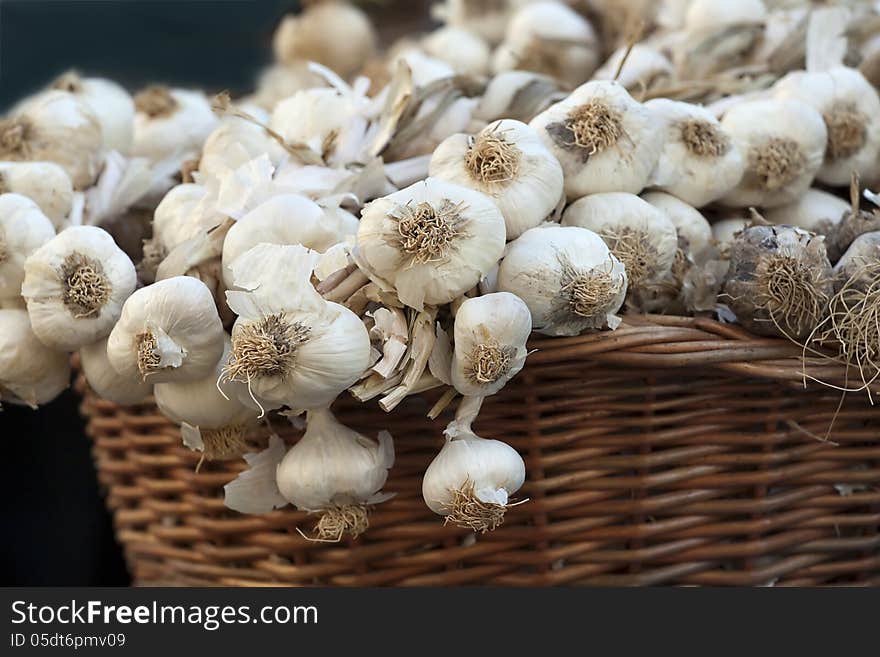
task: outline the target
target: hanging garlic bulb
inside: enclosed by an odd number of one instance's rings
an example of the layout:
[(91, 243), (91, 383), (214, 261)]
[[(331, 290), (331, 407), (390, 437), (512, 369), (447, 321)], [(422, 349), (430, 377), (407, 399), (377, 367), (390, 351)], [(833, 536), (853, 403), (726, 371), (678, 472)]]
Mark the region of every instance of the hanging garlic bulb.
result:
[(528, 122), (551, 105), (565, 97), (564, 93), (560, 91), (558, 83), (550, 77), (533, 71), (506, 71), (493, 76), (490, 80), (474, 112), (474, 118), (488, 122), (506, 118)]
[(70, 178), (62, 167), (52, 162), (0, 162), (0, 194), (11, 193), (20, 194), (33, 200), (51, 221), (56, 230), (65, 227), (66, 219), (71, 210), (73, 202), (73, 188)]
[[(674, 67), (667, 57), (660, 51), (646, 44), (636, 43), (631, 48), (623, 47), (616, 49), (607, 60), (593, 75), (594, 80), (615, 80), (630, 92), (639, 92), (669, 83), (675, 76)], [(626, 56), (625, 64), (620, 67)]]
[(215, 176), (229, 169), (235, 169), (256, 157), (267, 154), (273, 165), (277, 166), (285, 157), (286, 153), (280, 144), (267, 133), (264, 128), (241, 118), (231, 116), (224, 119), (220, 124), (208, 137), (203, 146), (198, 167), (199, 172), (207, 176)]
[(727, 110), (720, 125), (731, 137), (734, 147), (740, 151), (745, 161), (745, 172), (739, 184), (721, 199), (724, 204), (739, 207), (758, 206), (773, 207), (792, 202), (801, 196), (810, 186), (822, 163), (826, 148), (827, 132), (821, 114), (807, 104), (794, 100), (755, 100), (740, 103)]
[(589, 21), (567, 6), (556, 2), (538, 2), (527, 4), (516, 11), (507, 27), (504, 40), (494, 53), (492, 67), (494, 72), (517, 70), (531, 70), (548, 75), (558, 80), (566, 87), (572, 88), (586, 81), (597, 67), (600, 49), (597, 36)]
[(119, 320), (111, 332), (107, 343), (107, 353), (111, 364), (118, 373), (130, 379), (137, 378), (149, 383), (196, 380), (209, 374), (222, 355), (225, 334), (210, 290), (199, 280), (184, 275), (162, 280), (134, 292), (125, 303)]
[(567, 98), (538, 115), (530, 123), (559, 160), (565, 174), (565, 191), (570, 200), (595, 192), (624, 191), (637, 194), (647, 185), (663, 146), (664, 135), (652, 113), (643, 105), (634, 100), (620, 84), (606, 81), (593, 81), (579, 87)]
[(55, 231), (52, 224), (35, 203), (24, 196), (9, 193), (0, 195), (0, 299), (20, 297), (24, 274), (24, 263), (33, 252), (55, 236)]
[(129, 405), (142, 402), (151, 394), (153, 387), (151, 383), (145, 383), (140, 376), (127, 376), (119, 374), (111, 365), (107, 353), (107, 337), (92, 344), (81, 347), (79, 351), (81, 367), (86, 380), (90, 388), (101, 398), (120, 405)]
[(695, 207), (701, 207), (727, 194), (739, 183), (743, 176), (745, 165), (743, 156), (733, 143), (732, 139), (712, 113), (700, 106), (659, 98), (648, 101), (645, 106), (662, 121), (662, 129), (665, 133), (665, 142), (650, 184), (681, 199)]
[(134, 265), (125, 253), (117, 247), (112, 237), (101, 228), (90, 226), (75, 226), (66, 229), (34, 251), (26, 261), (22, 295), (26, 300), (33, 331), (42, 342), (52, 348), (63, 351), (74, 351), (83, 345), (90, 344), (106, 336), (120, 316), (123, 304), (136, 287), (136, 274)]
[(456, 73), (461, 75), (484, 76), (489, 72), (490, 58), (490, 50), (486, 42), (472, 31), (451, 26), (444, 26), (432, 32), (421, 41), (421, 46), (429, 56), (446, 61)]
[(33, 408), (50, 401), (68, 387), (70, 379), (69, 358), (67, 354), (47, 348), (32, 332), (27, 312), (21, 309), (6, 308), (0, 310), (0, 403), (4, 402), (27, 405)]
[(313, 409), (329, 405), (338, 395), (357, 381), (368, 368), (370, 360), (370, 340), (366, 327), (356, 314), (339, 304), (325, 301), (312, 286), (310, 279), (319, 255), (300, 245), (259, 244), (240, 256), (231, 266), (236, 290), (226, 292), (229, 307), (239, 316), (232, 330), (232, 351), (223, 375), (231, 380), (246, 383), (249, 395), (261, 406), (270, 408), (285, 405), (295, 410)]
[(831, 185), (848, 185), (853, 170), (868, 180), (880, 175), (880, 95), (858, 70), (840, 66), (824, 72), (797, 71), (790, 73), (777, 82), (774, 88), (776, 98), (797, 100), (806, 103), (822, 114), (827, 130), (827, 145), (822, 166), (817, 173), (817, 179)]
[(87, 104), (74, 95), (60, 90), (49, 90), (24, 103), (16, 114), (6, 119), (0, 119), (0, 160), (15, 161), (50, 161), (60, 165), (67, 173), (76, 189), (85, 189), (93, 184), (99, 173), (103, 148), (103, 138), (99, 121)]
[(504, 219), (495, 204), (482, 193), (430, 177), (424, 181), (370, 203), (364, 208), (359, 226), (354, 257), (360, 268), (383, 290), (395, 290), (402, 303), (419, 310), (426, 304), (437, 305), (448, 303), (476, 285), (500, 258), (504, 249), (505, 235)]
[(94, 113), (100, 125), (105, 149), (127, 154), (130, 150), (133, 142), (134, 103), (129, 93), (117, 83), (105, 78), (84, 78), (75, 72), (71, 71), (61, 76), (52, 84), (53, 88), (72, 93), (83, 101)]
[(431, 158), (430, 171), (431, 176), (483, 192), (494, 200), (505, 220), (507, 239), (515, 239), (526, 230), (542, 223), (558, 205), (563, 195), (563, 171), (555, 157), (543, 143), (533, 129), (519, 121), (503, 120), (492, 124), (473, 136), (461, 134), (451, 136), (439, 145)]
[(514, 293), (525, 302), (532, 316), (533, 327), (536, 331), (550, 335), (576, 336), (587, 328), (617, 327), (619, 320), (614, 314), (620, 309), (626, 296), (627, 277), (623, 264), (613, 255), (600, 237), (591, 231), (573, 226), (567, 227), (547, 224), (529, 230), (510, 244), (498, 272), (497, 290)]
[(844, 215), (851, 209), (850, 204), (839, 197), (821, 190), (810, 188), (800, 198), (789, 204), (766, 210), (763, 215), (766, 220), (774, 224), (795, 226), (816, 234), (827, 234), (831, 227), (839, 223)]

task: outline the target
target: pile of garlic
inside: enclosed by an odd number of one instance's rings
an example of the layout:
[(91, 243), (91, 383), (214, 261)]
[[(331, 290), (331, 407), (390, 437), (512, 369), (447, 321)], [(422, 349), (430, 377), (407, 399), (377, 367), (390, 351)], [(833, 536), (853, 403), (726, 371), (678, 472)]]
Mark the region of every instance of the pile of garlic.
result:
[[(376, 33), (363, 11), (348, 2), (326, 0), (282, 21), (273, 40), (277, 62), (261, 76), (254, 94), (243, 99), (154, 85), (133, 95), (109, 80), (69, 73), (0, 118), (0, 401), (38, 406), (49, 401), (70, 383), (69, 353), (78, 352), (85, 377), (97, 394), (122, 405), (154, 400), (180, 429), (182, 443), (208, 461), (245, 458), (249, 467), (226, 487), (226, 506), (244, 513), (266, 513), (287, 504), (320, 517), (307, 538), (332, 542), (367, 530), (369, 509), (392, 496), (382, 491), (395, 456), (390, 433), (371, 439), (341, 424), (329, 407), (343, 393), (391, 412), (408, 397), (433, 390), (432, 420), (458, 401), (442, 446), (423, 477), (424, 501), (447, 522), (482, 533), (496, 528), (519, 500), (526, 475), (524, 459), (500, 437), (483, 438), (472, 431), (485, 397), (498, 394), (527, 364), (529, 335), (566, 336), (617, 329), (629, 313), (702, 314), (805, 344), (840, 344), (840, 358), (859, 367), (865, 388), (880, 374), (880, 214), (868, 188), (880, 183), (880, 100), (876, 87), (876, 43), (852, 26), (880, 21), (877, 7), (696, 0), (596, 2), (446, 0), (434, 8), (443, 25), (426, 35), (410, 35), (380, 51)], [(293, 448), (274, 436), (266, 450), (253, 454), (251, 436), (275, 412), (305, 431)]]

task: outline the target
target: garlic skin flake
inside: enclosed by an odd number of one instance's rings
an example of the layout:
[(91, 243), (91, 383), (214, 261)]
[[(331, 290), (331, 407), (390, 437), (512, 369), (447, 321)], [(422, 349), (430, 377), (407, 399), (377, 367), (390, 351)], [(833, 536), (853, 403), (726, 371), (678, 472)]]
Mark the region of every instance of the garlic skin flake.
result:
[(674, 195), (695, 207), (701, 207), (720, 198), (732, 190), (741, 181), (745, 167), (744, 158), (720, 123), (711, 112), (701, 106), (659, 98), (646, 102), (645, 106), (655, 114), (662, 123), (665, 134), (665, 142), (651, 180), (651, 186)]
[(553, 224), (546, 224), (529, 230), (510, 244), (498, 272), (497, 287), (499, 291), (513, 293), (525, 302), (531, 314), (534, 330), (549, 335), (574, 336), (589, 328), (616, 327), (620, 320), (614, 315), (623, 304), (627, 290), (627, 277), (624, 266), (611, 252), (600, 236), (588, 230), (574, 226), (564, 227)]
[(107, 353), (107, 337), (92, 344), (81, 347), (79, 351), (83, 373), (90, 388), (103, 399), (122, 405), (130, 405), (142, 402), (150, 395), (153, 389), (152, 384), (144, 382), (140, 376), (129, 376), (121, 375), (111, 366)]
[(405, 189), (369, 203), (363, 210), (353, 257), (361, 269), (384, 290), (395, 290), (403, 303), (417, 310), (422, 310), (425, 304), (436, 305), (448, 303), (476, 285), (501, 257), (505, 241), (505, 225), (503, 216), (491, 199), (482, 193), (430, 177)]
[(650, 110), (633, 99), (619, 83), (608, 81), (591, 81), (578, 88), (566, 99), (552, 106), (534, 118), (530, 123), (561, 163), (565, 176), (565, 191), (570, 201), (591, 193), (619, 191), (637, 194), (648, 184), (661, 152), (665, 135), (658, 128), (658, 121)]
[(107, 346), (108, 359), (118, 373), (129, 378), (138, 378), (149, 383), (196, 380), (209, 374), (222, 356), (225, 335), (211, 292), (205, 284), (193, 277), (177, 276), (162, 280), (134, 292), (125, 303), (120, 317), (110, 334)]
[(53, 162), (0, 162), (0, 193), (15, 193), (31, 198), (51, 221), (56, 230), (61, 230), (65, 225), (73, 204), (73, 188), (70, 178), (62, 167)]
[(235, 169), (251, 160), (264, 154), (268, 155), (273, 166), (279, 165), (286, 156), (286, 152), (276, 140), (269, 136), (263, 127), (235, 116), (231, 116), (224, 119), (208, 137), (203, 145), (198, 167), (199, 172), (207, 176), (217, 176), (229, 169)]
[(63, 351), (72, 351), (106, 337), (120, 316), (123, 304), (136, 287), (136, 274), (134, 265), (125, 253), (117, 247), (112, 237), (101, 228), (90, 226), (74, 226), (64, 230), (31, 254), (25, 262), (25, 275), (22, 287), (34, 333), (46, 346)]
[(511, 240), (543, 222), (555, 209), (563, 195), (563, 172), (558, 160), (546, 147), (532, 128), (518, 121), (505, 120), (492, 123), (474, 136), (460, 134), (449, 137), (436, 148), (430, 162), (430, 176), (480, 191), (494, 200), (505, 220), (507, 240)]
[(4, 402), (27, 405), (33, 408), (50, 401), (68, 387), (70, 379), (70, 368), (68, 355), (45, 346), (32, 332), (27, 312), (21, 309), (5, 308), (0, 310), (0, 403)]
[(791, 203), (766, 210), (763, 215), (766, 220), (777, 225), (789, 225), (798, 227), (817, 234), (827, 234), (833, 226), (839, 223), (845, 214), (851, 210), (851, 205), (839, 197), (824, 191), (811, 188), (795, 201)]
[(524, 302), (513, 294), (506, 292), (498, 292), (466, 300), (459, 308), (455, 317), (453, 362), (451, 372), (452, 382), (456, 390), (464, 396), (487, 396), (495, 394), (522, 369), (528, 352), (526, 346), (532, 327), (532, 319), (528, 308)]
[(794, 100), (754, 100), (739, 103), (728, 110), (721, 121), (722, 128), (730, 135), (734, 145), (743, 155), (745, 162), (744, 174), (738, 185), (721, 198), (721, 203), (735, 207), (763, 206), (774, 207), (795, 201), (808, 189), (822, 164), (827, 144), (827, 131), (821, 114), (807, 104)]
[(129, 153), (133, 143), (133, 129), (135, 108), (132, 96), (121, 86), (110, 79), (89, 77), (84, 78), (72, 71), (61, 75), (53, 84), (53, 88), (72, 93), (83, 101), (92, 111), (100, 124), (104, 147), (108, 150), (114, 150), (124, 155)]
[(24, 196), (9, 193), (0, 195), (0, 299), (15, 298), (21, 296), (21, 288), (24, 277), (24, 263), (33, 252), (55, 236), (55, 231), (50, 221), (40, 210), (37, 204)]

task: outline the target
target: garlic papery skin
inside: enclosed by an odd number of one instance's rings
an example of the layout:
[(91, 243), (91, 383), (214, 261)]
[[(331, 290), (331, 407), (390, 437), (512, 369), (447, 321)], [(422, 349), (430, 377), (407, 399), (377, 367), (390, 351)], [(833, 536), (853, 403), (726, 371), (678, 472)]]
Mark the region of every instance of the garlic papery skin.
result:
[(512, 293), (498, 292), (466, 300), (459, 307), (455, 317), (453, 362), (451, 372), (453, 386), (461, 395), (482, 397), (496, 394), (523, 368), (527, 354), (526, 344), (532, 329), (532, 319), (528, 308), (524, 302)]
[[(675, 76), (674, 67), (668, 58), (658, 50), (648, 45), (637, 43), (632, 46), (627, 55), (627, 48), (623, 47), (615, 50), (604, 64), (593, 75), (594, 80), (615, 80), (630, 92), (636, 92), (649, 89), (670, 82)], [(626, 56), (625, 65), (621, 67), (624, 56)]]
[(720, 70), (734, 67), (744, 62), (761, 41), (767, 16), (767, 9), (762, 0), (691, 0), (685, 13), (681, 41), (674, 54), (674, 61), (682, 79), (700, 79)]
[(507, 239), (511, 240), (543, 222), (552, 212), (563, 197), (563, 172), (558, 160), (546, 147), (532, 128), (518, 121), (504, 120), (491, 124), (475, 135), (455, 134), (442, 142), (435, 150), (430, 163), (430, 176), (474, 189), (492, 198), (504, 217)]
[(34, 333), (46, 346), (63, 351), (72, 351), (107, 336), (120, 315), (123, 304), (136, 287), (136, 274), (134, 265), (125, 253), (117, 247), (112, 237), (101, 228), (90, 226), (73, 226), (61, 232), (31, 254), (25, 262), (25, 274), (22, 289)]
[(222, 356), (225, 335), (211, 292), (205, 284), (193, 277), (177, 276), (159, 281), (134, 292), (124, 304), (121, 314), (108, 339), (107, 352), (111, 364), (118, 373), (128, 378), (139, 378), (148, 383), (197, 380), (209, 374)]
[(623, 87), (616, 82), (594, 81), (580, 86), (566, 99), (552, 106), (534, 118), (530, 123), (561, 163), (565, 176), (565, 190), (570, 201), (590, 193), (620, 191), (637, 194), (646, 186), (663, 147), (664, 135), (652, 113), (643, 105), (635, 101)]
[(240, 256), (258, 244), (263, 243), (286, 245), (298, 244), (320, 253), (356, 234), (358, 227), (358, 221), (348, 213), (328, 212), (312, 200), (296, 194), (282, 194), (270, 198), (252, 210), (230, 228), (223, 243), (223, 278), (227, 288), (233, 289), (234, 281), (230, 266)]
[(120, 405), (130, 405), (142, 402), (150, 395), (153, 389), (152, 384), (144, 382), (140, 376), (127, 376), (119, 374), (111, 365), (107, 353), (107, 337), (92, 344), (81, 347), (79, 351), (82, 370), (89, 387), (101, 398)]
[(741, 181), (746, 165), (743, 156), (735, 146), (732, 139), (712, 113), (701, 106), (660, 98), (648, 101), (644, 104), (662, 123), (662, 129), (665, 133), (665, 142), (651, 180), (651, 186), (674, 195), (695, 207), (701, 207), (727, 194)]
[(261, 73), (258, 79), (256, 93), (249, 99), (265, 110), (271, 112), (278, 103), (299, 91), (310, 88), (327, 86), (323, 78), (311, 70), (308, 62), (300, 61), (294, 63), (270, 66)]
[(311, 60), (327, 66), (344, 78), (349, 78), (359, 71), (377, 49), (377, 36), (370, 21), (364, 12), (347, 2), (331, 1), (308, 5), (302, 13), (285, 17), (277, 29), (273, 38), (273, 48), (277, 61), (290, 65), (300, 60)]
[(0, 309), (0, 402), (23, 404), (34, 408), (50, 401), (68, 387), (70, 379), (69, 355), (46, 347), (32, 332), (27, 312), (21, 309)]
[(62, 167), (53, 162), (0, 162), (0, 193), (11, 193), (20, 194), (33, 200), (51, 221), (56, 230), (63, 229), (73, 204), (73, 188), (70, 178)]
[(662, 192), (648, 192), (641, 195), (642, 199), (666, 214), (675, 227), (679, 241), (679, 247), (685, 247), (688, 254), (698, 256), (711, 245), (712, 237), (712, 229), (705, 217), (691, 205), (670, 194)]
[(264, 243), (253, 247), (231, 264), (236, 289), (226, 292), (229, 307), (239, 315), (232, 330), (232, 350), (223, 376), (247, 385), (249, 395), (261, 406), (270, 408), (285, 405), (294, 410), (312, 409), (327, 406), (342, 392), (362, 377), (370, 362), (370, 341), (368, 332), (360, 318), (342, 305), (325, 301), (312, 286), (310, 279), (319, 255), (300, 245), (277, 245)]
[(26, 101), (15, 115), (5, 119), (0, 119), (0, 160), (13, 161), (51, 161), (61, 166), (69, 176), (75, 188), (81, 190), (91, 186), (99, 173), (103, 148), (103, 139), (100, 124), (94, 113), (85, 102), (74, 95), (60, 90), (51, 90)]
[(806, 103), (822, 114), (827, 130), (827, 145), (824, 155), (824, 161), (816, 176), (818, 180), (830, 185), (848, 185), (853, 170), (868, 180), (880, 175), (880, 98), (877, 91), (857, 69), (838, 67), (824, 72), (797, 71), (788, 74), (776, 83), (774, 91), (775, 98), (796, 100)]
[(235, 169), (251, 160), (264, 154), (268, 155), (271, 162), (275, 167), (287, 156), (281, 145), (260, 126), (235, 116), (231, 116), (224, 119), (220, 124), (208, 137), (203, 146), (198, 168), (201, 173), (207, 176), (216, 176), (230, 169)]
[(35, 203), (24, 196), (9, 193), (0, 195), (0, 299), (20, 297), (24, 274), (24, 262), (33, 252), (55, 236), (55, 231), (52, 224)]
[(614, 315), (623, 304), (627, 289), (627, 276), (623, 265), (610, 251), (601, 237), (591, 231), (574, 226), (564, 227), (553, 224), (547, 224), (528, 230), (509, 245), (498, 272), (497, 290), (512, 293), (525, 302), (531, 314), (534, 331), (550, 335), (574, 336), (589, 328), (616, 327), (620, 320)]
[(525, 480), (525, 463), (516, 450), (501, 441), (483, 438), (474, 433), (468, 424), (455, 420), (444, 431), (446, 439), (444, 446), (428, 467), (423, 477), (422, 492), (426, 504), (435, 513), (445, 517), (446, 522), (478, 532), (492, 531), (502, 524), (511, 496), (521, 488)]
[(810, 186), (823, 161), (827, 140), (827, 131), (821, 114), (807, 104), (794, 100), (752, 100), (733, 105), (724, 115), (721, 122), (722, 127), (731, 137), (734, 147), (740, 151), (745, 161), (744, 175), (737, 186), (721, 198), (723, 204), (737, 207), (761, 206), (773, 207), (789, 203), (800, 197)]
[(474, 112), (474, 118), (488, 122), (506, 118), (528, 122), (555, 102), (557, 102), (567, 95), (560, 91), (559, 84), (551, 77), (530, 71), (508, 71), (497, 74), (491, 78)]
[(589, 21), (567, 6), (557, 2), (537, 2), (526, 4), (515, 12), (506, 29), (504, 41), (496, 50), (493, 56), (492, 67), (495, 73), (513, 70), (531, 70), (551, 76), (568, 88), (573, 88), (586, 81), (597, 67), (600, 49), (596, 33)]
[(388, 500), (393, 495), (381, 492), (394, 461), (393, 439), (387, 431), (380, 431), (377, 442), (339, 423), (327, 408), (310, 410), (307, 415), (305, 434), (287, 453), (277, 468), (277, 486), (282, 496), (300, 510), (322, 514), (315, 530), (317, 540), (338, 541), (346, 534), (356, 537), (368, 528), (367, 507)]
[(146, 158), (152, 163), (174, 171), (185, 161), (196, 157), (206, 139), (218, 124), (208, 99), (203, 92), (157, 86), (150, 86), (135, 95), (134, 100), (136, 111), (134, 122), (134, 139), (132, 149), (132, 155)]
[(620, 192), (611, 192), (585, 196), (569, 206), (563, 215), (562, 226), (576, 226), (593, 231), (605, 241), (611, 251), (626, 267), (628, 285), (632, 290), (666, 275), (671, 269), (678, 246), (678, 236), (675, 226), (666, 213), (634, 195)]
[(448, 303), (476, 285), (501, 257), (505, 241), (504, 217), (489, 197), (477, 191), (430, 177), (405, 189), (369, 203), (363, 210), (353, 257), (361, 269), (382, 289), (396, 292), (401, 302), (417, 310), (422, 310), (425, 304), (436, 305)]
[(488, 74), (490, 63), (490, 50), (486, 42), (472, 31), (452, 26), (445, 26), (432, 32), (421, 41), (421, 46), (429, 56), (446, 61), (456, 73), (461, 75), (482, 76)]
[(827, 234), (832, 227), (840, 222), (846, 212), (850, 211), (851, 205), (839, 197), (821, 190), (811, 188), (792, 203), (768, 209), (763, 214), (764, 218), (771, 223), (779, 225), (792, 225), (817, 234)]
[(72, 71), (58, 78), (53, 84), (53, 88), (72, 93), (86, 103), (95, 115), (100, 125), (105, 149), (114, 150), (124, 155), (129, 153), (133, 143), (133, 129), (135, 109), (133, 99), (123, 87), (109, 79), (101, 78), (84, 78)]

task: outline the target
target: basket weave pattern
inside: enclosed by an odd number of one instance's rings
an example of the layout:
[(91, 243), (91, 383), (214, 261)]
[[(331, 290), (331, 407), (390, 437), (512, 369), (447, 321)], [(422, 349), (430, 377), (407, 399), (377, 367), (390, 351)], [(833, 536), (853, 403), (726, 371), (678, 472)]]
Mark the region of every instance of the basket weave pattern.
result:
[[(124, 409), (84, 391), (83, 412), (88, 418), (98, 470), (132, 574), (138, 584), (193, 585), (513, 585), (873, 585), (880, 583), (880, 414), (861, 393), (846, 395), (812, 382), (805, 391), (800, 348), (781, 340), (756, 338), (737, 328), (706, 320), (666, 317), (631, 317), (614, 333), (562, 339), (534, 339), (527, 367), (497, 396), (487, 399), (474, 430), (510, 442), (527, 460), (527, 482), (517, 497), (530, 500), (509, 510), (503, 527), (482, 536), (448, 525), (427, 509), (421, 497), (421, 475), (441, 446), (445, 417), (432, 422), (424, 418), (432, 400), (412, 397), (390, 415), (345, 398), (335, 405), (339, 420), (371, 436), (384, 427), (394, 434), (397, 459), (385, 489), (398, 495), (373, 509), (370, 529), (358, 539), (329, 544), (306, 541), (295, 529), (311, 530), (317, 518), (286, 508), (264, 516), (245, 516), (224, 509), (221, 488), (245, 467), (243, 461), (206, 463), (196, 474), (197, 455), (182, 446), (178, 430), (149, 403)], [(807, 372), (826, 380), (843, 382), (843, 368), (808, 359)], [(272, 427), (290, 443), (300, 435), (282, 418), (272, 418)], [(253, 437), (255, 447), (265, 445), (268, 429)], [(823, 439), (836, 414), (829, 440)]]

